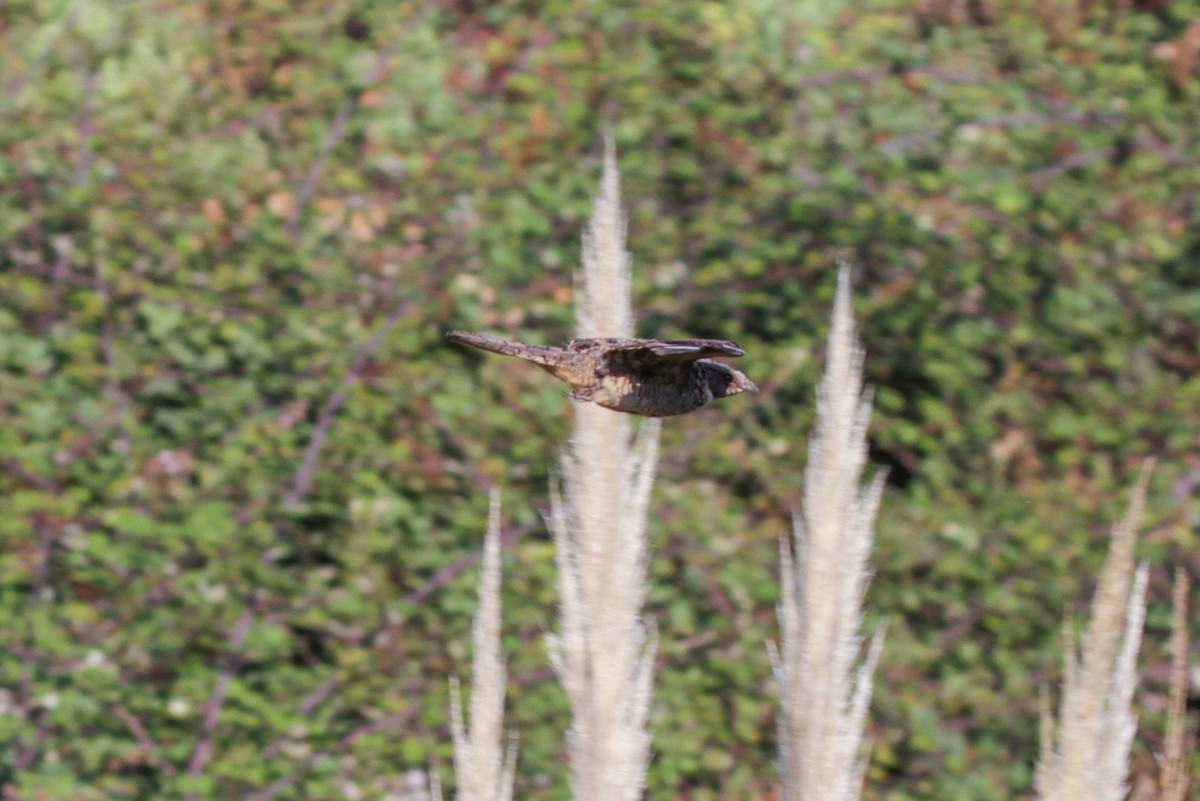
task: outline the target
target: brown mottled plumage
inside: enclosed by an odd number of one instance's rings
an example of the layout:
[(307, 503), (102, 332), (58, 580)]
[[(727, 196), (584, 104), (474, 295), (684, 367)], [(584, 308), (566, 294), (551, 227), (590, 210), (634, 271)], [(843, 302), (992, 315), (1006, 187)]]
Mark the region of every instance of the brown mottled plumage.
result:
[(663, 417), (687, 413), (703, 406), (713, 399), (759, 389), (742, 372), (706, 357), (741, 357), (745, 352), (733, 342), (708, 339), (669, 341), (649, 339), (615, 338), (570, 340), (562, 348), (522, 344), (476, 333), (453, 331), (446, 334), (450, 340), (483, 350), (516, 357), (536, 364), (573, 387), (567, 397), (580, 402), (590, 401), (612, 410), (651, 417)]

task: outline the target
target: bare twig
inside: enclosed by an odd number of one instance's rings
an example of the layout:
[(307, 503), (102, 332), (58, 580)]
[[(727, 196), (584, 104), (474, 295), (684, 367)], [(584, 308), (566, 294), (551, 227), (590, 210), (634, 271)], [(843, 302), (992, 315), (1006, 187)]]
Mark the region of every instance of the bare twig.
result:
[[(19, 771), (30, 767), (38, 755), (44, 735), (44, 728), (41, 716), (33, 715), (35, 678), (37, 671), (38, 649), (34, 626), (30, 624), (25, 637), (25, 648), (21, 658), (21, 677), (17, 692), (17, 700), (24, 720), (35, 732), (34, 742), (18, 752), (14, 759), (14, 765)], [(35, 523), (39, 547), (39, 558), (34, 570), (33, 583), (30, 594), (30, 608), (37, 608), (42, 603), (50, 583), (51, 567), (55, 542), (50, 523), (39, 516)]]
[[(1072, 170), (1116, 159), (1121, 149), (1116, 144), (1107, 147), (1075, 153), (1030, 174), (1030, 179), (1035, 182), (1048, 182)], [(1144, 136), (1128, 144), (1127, 149), (1129, 153), (1138, 152), (1155, 152), (1169, 164), (1175, 165), (1189, 161), (1180, 153), (1152, 136)]]
[[(201, 734), (193, 750), (188, 766), (188, 775), (195, 777), (203, 773), (211, 757), (212, 747), (221, 708), (225, 700), (230, 682), (241, 668), (242, 660), (241, 649), (256, 617), (252, 600), (243, 611), (234, 626), (229, 637), (225, 662), (217, 678), (212, 693), (205, 705)], [(196, 797), (195, 791), (185, 797), (190, 801)]]
[[(325, 681), (301, 701), (297, 708), (297, 715), (307, 717), (329, 698), (338, 687), (341, 682), (340, 678), (335, 675)], [(271, 759), (278, 755), (288, 738), (282, 735), (261, 752), (264, 760)]]
[(368, 735), (393, 728), (409, 721), (418, 714), (419, 708), (415, 707), (405, 711), (386, 716), (370, 723), (357, 727), (342, 737), (334, 747), (313, 753), (304, 760), (287, 774), (259, 791), (244, 796), (245, 801), (269, 801), (299, 781), (313, 764), (345, 751), (361, 738)]
[(1118, 149), (1116, 145), (1112, 145), (1094, 150), (1077, 152), (1030, 174), (1030, 179), (1035, 182), (1047, 182), (1072, 170), (1103, 162), (1110, 161), (1116, 154)]
[(175, 772), (173, 764), (160, 760), (159, 750), (145, 726), (138, 717), (131, 712), (125, 705), (118, 703), (113, 708), (114, 713), (125, 723), (127, 727), (141, 745), (150, 764), (157, 769), (161, 770), (168, 776), (174, 776)]
[(1200, 466), (1194, 467), (1177, 480), (1172, 489), (1172, 498), (1178, 501), (1184, 500), (1200, 489)]
[[(385, 337), (410, 308), (410, 304), (402, 304), (362, 347), (340, 382), (340, 388), (326, 401), (291, 487), (284, 500), (284, 509), (293, 509), (311, 490), (318, 459), (338, 411), (344, 404), (349, 391), (357, 382), (370, 359), (382, 344)], [(202, 737), (193, 751), (188, 770), (189, 775), (199, 775), (206, 766), (211, 754), (211, 746), (220, 709), (226, 695), (229, 683), (240, 667), (239, 651), (256, 616), (251, 603), (242, 613), (231, 635), (226, 663), (218, 677), (212, 694), (206, 705)]]
[(382, 345), (386, 336), (412, 308), (412, 302), (406, 302), (394, 311), (371, 338), (359, 350), (358, 354), (339, 382), (340, 388), (329, 397), (320, 412), (317, 424), (305, 452), (301, 465), (294, 478), (293, 483), (283, 502), (283, 508), (288, 511), (294, 509), (311, 490), (318, 459), (330, 432), (334, 419), (347, 399), (349, 391), (357, 384), (370, 360)]
[[(319, 458), (336, 416), (346, 401), (350, 389), (357, 384), (370, 360), (382, 345), (386, 336), (411, 309), (412, 303), (402, 303), (359, 350), (355, 358), (339, 382), (339, 389), (332, 394), (323, 406), (303, 458), (283, 503), (284, 510), (294, 509), (311, 490)], [(251, 603), (243, 612), (230, 639), (229, 656), (206, 706), (204, 732), (193, 753), (189, 766), (189, 775), (198, 775), (205, 767), (209, 758), (218, 715), (230, 681), (240, 667), (239, 651), (249, 629), (257, 616)], [(336, 689), (337, 679), (329, 679), (300, 704), (301, 714), (306, 714), (329, 697)], [(272, 754), (278, 750), (278, 744), (274, 744), (266, 750)], [(289, 781), (273, 792), (268, 798), (290, 785)]]
[(77, 119), (78, 151), (72, 183), (72, 187), (78, 189), (85, 185), (90, 174), (93, 157), (91, 142), (95, 132), (94, 103), (98, 91), (99, 77), (97, 73), (89, 72), (84, 79), (81, 106)]
[[(454, 579), (478, 563), (482, 557), (483, 551), (482, 547), (455, 562), (441, 568), (421, 587), (405, 596), (403, 600), (407, 603), (420, 604), (426, 600), (437, 590), (447, 585)], [(532, 531), (533, 525), (523, 525), (503, 532), (501, 536), (501, 544), (505, 546)]]
[[(959, 130), (968, 126), (997, 129), (1017, 127), (1050, 126), (1075, 124), (1090, 125), (1098, 125), (1121, 119), (1123, 115), (1116, 112), (1092, 112), (1067, 108), (1046, 113), (1030, 112), (1019, 112), (965, 121), (955, 125), (954, 129)], [(894, 155), (910, 151), (937, 139), (944, 131), (928, 130), (911, 135), (892, 138), (879, 146), (880, 152)]]
[(3, 466), (10, 476), (18, 477), (30, 486), (34, 487), (41, 491), (49, 493), (57, 493), (62, 491), (62, 486), (58, 481), (35, 474), (24, 465), (15, 459), (9, 458), (0, 459), (0, 466)]
[[(11, 85), (0, 87), (0, 93), (9, 104), (15, 104), (21, 93), (27, 85), (33, 81), (57, 45), (60, 39), (64, 38), (74, 30), (76, 20), (83, 5), (82, 3), (76, 3), (67, 12), (57, 37), (48, 41), (40, 52), (30, 60), (25, 70)], [(0, 107), (0, 121), (3, 120), (5, 108)]]
[[(289, 237), (294, 244), (298, 242), (301, 221), (309, 203), (318, 186), (329, 155), (341, 140), (359, 101), (357, 94), (344, 102), (335, 115), (318, 151), (317, 155), (296, 192), (289, 221)], [(367, 84), (376, 84), (387, 76), (389, 61), (407, 37), (411, 29), (424, 18), (433, 4), (427, 3), (417, 10), (407, 26), (378, 52), (371, 72), (367, 79)]]
[[(426, 583), (403, 598), (403, 602), (417, 605), (423, 603), (435, 592), (445, 586), (479, 562), (483, 554), (483, 546), (478, 550), (437, 571)], [(338, 690), (340, 679), (336, 676), (328, 679), (307, 696), (297, 707), (299, 716), (307, 716), (327, 700)], [(524, 525), (501, 532), (500, 542), (502, 546), (506, 546), (532, 531), (534, 525)], [(264, 758), (272, 758), (279, 754), (285, 740), (278, 739), (262, 751)]]
[(303, 214), (317, 187), (329, 154), (342, 138), (355, 106), (357, 100), (352, 98), (344, 103), (335, 116), (312, 164), (296, 193), (289, 222), (289, 237), (294, 245), (299, 241), (300, 224)]
[(339, 685), (340, 681), (339, 677), (333, 676), (328, 679), (302, 701), (298, 707), (298, 712), (302, 715), (307, 716), (328, 699), (333, 693)]

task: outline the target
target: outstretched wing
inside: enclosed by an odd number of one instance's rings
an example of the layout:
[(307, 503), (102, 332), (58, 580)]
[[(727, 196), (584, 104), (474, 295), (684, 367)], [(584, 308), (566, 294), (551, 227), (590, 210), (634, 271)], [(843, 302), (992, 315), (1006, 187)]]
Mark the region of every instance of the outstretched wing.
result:
[(739, 357), (745, 355), (745, 351), (732, 341), (709, 339), (695, 339), (667, 341), (646, 339), (640, 340), (632, 340), (615, 341), (609, 349), (610, 357), (643, 367), (652, 367), (656, 365), (672, 365), (705, 358), (724, 357)]
[(685, 361), (702, 358), (721, 357), (740, 357), (745, 355), (745, 351), (733, 341), (710, 339), (690, 339), (669, 341), (648, 340), (647, 349), (655, 355), (673, 360)]

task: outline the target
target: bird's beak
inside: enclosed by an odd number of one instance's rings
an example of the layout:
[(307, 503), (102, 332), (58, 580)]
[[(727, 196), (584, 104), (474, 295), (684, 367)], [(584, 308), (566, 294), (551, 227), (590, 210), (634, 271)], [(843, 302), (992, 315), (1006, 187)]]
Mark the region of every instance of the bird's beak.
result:
[(756, 384), (751, 381), (746, 380), (744, 390), (757, 394), (759, 394), (760, 391)]

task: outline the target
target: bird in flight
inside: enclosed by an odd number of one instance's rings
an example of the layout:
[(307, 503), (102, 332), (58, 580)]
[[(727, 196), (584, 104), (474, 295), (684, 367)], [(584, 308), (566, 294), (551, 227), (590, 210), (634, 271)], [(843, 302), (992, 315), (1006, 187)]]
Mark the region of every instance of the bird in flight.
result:
[(575, 339), (559, 347), (529, 345), (471, 332), (453, 331), (446, 335), (452, 341), (483, 350), (530, 361), (570, 385), (572, 390), (565, 396), (578, 402), (592, 402), (611, 410), (649, 417), (665, 417), (691, 412), (716, 399), (759, 389), (743, 372), (716, 361), (711, 357), (740, 357), (746, 353), (735, 342), (710, 339), (664, 340), (624, 338)]

